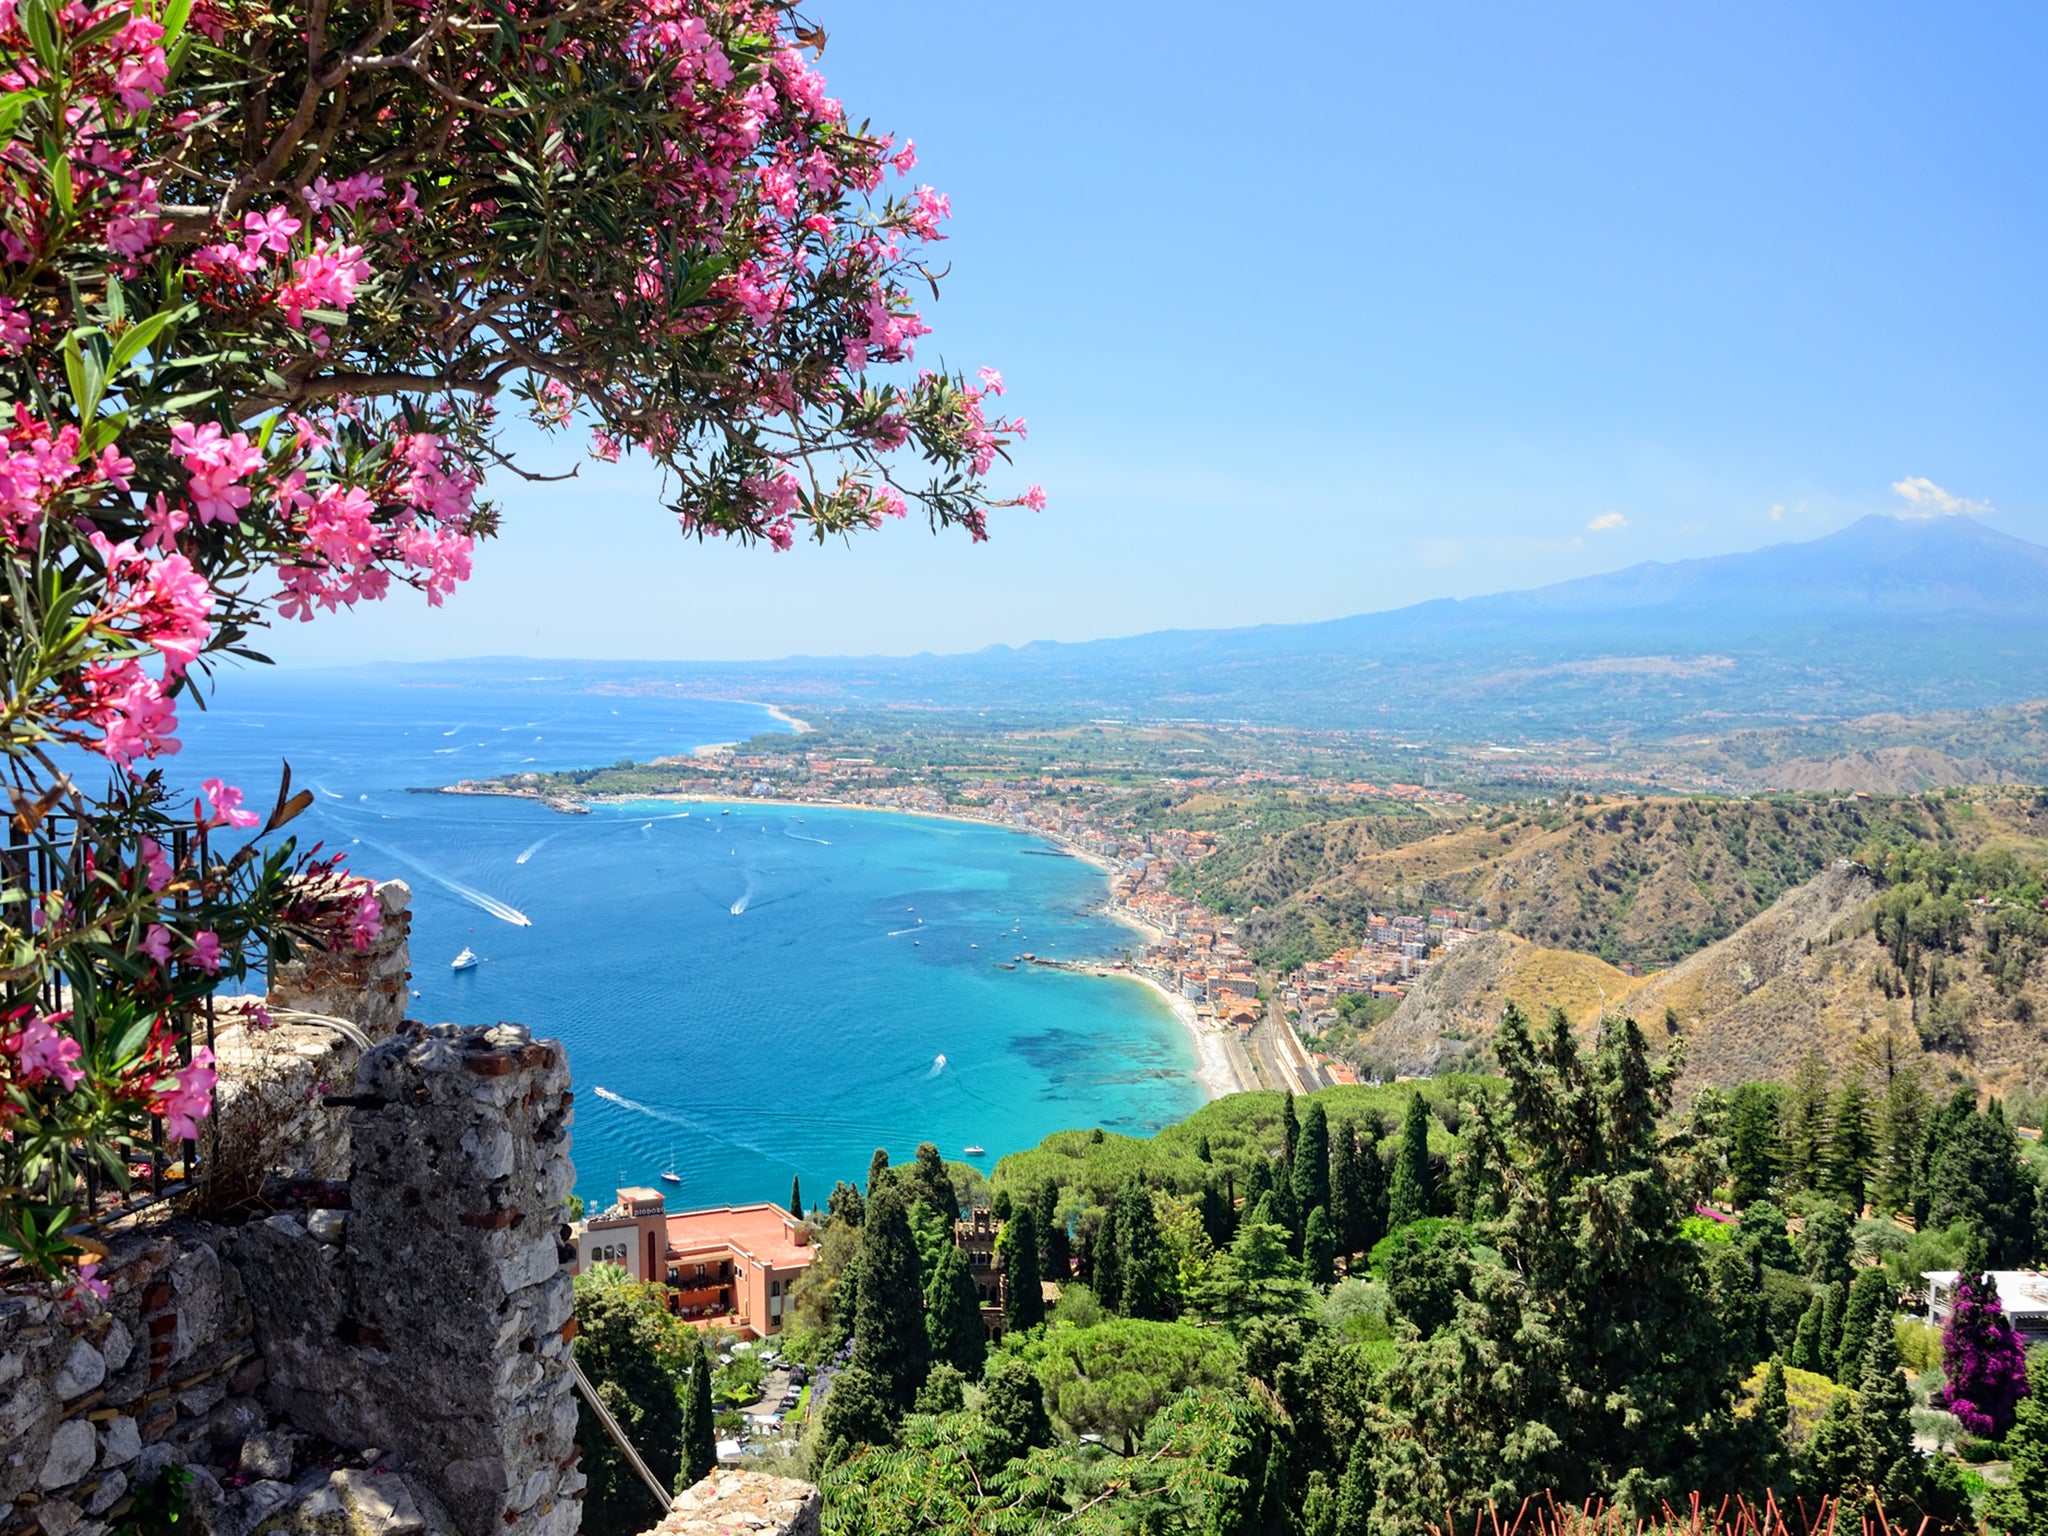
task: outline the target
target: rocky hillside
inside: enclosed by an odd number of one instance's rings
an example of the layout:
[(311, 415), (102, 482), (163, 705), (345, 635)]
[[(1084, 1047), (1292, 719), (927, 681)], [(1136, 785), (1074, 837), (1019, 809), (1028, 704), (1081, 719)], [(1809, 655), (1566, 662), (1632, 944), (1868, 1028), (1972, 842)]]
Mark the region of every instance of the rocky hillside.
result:
[(1264, 962), (1282, 969), (1356, 939), (1367, 913), (1456, 904), (1537, 945), (1647, 966), (1668, 966), (1728, 935), (1837, 860), (1889, 844), (1976, 849), (2003, 839), (2031, 840), (2048, 830), (2048, 810), (2032, 792), (1981, 790), (1953, 796), (1784, 795), (1752, 800), (1658, 798), (1585, 802), (1466, 823), (1421, 837), (1426, 828), (1375, 817), (1329, 822), (1259, 837), (1222, 849), (1187, 876), (1189, 893), (1236, 918)]
[(1886, 941), (1888, 900), (1896, 911), (1901, 885), (1885, 886), (1861, 868), (1844, 866), (1790, 891), (1740, 929), (1668, 970), (1635, 980), (1587, 956), (1547, 950), (1505, 935), (1488, 935), (1448, 955), (1362, 1045), (1366, 1058), (1384, 1071), (1423, 1073), (1485, 1065), (1485, 1048), (1510, 997), (1534, 1015), (1559, 1004), (1589, 1034), (1604, 1007), (1636, 1016), (1653, 1038), (1684, 1037), (1687, 1087), (1762, 1079), (1787, 1080), (1801, 1059), (1818, 1050), (1838, 1072), (1863, 1070), (1885, 1053), (1926, 1062), (1938, 1079), (1976, 1080), (1998, 1091), (2040, 1086), (2048, 1073), (2048, 974), (2037, 955), (2012, 967), (2015, 940), (2006, 932), (1993, 952), (1993, 928), (2011, 928), (1999, 911), (1976, 910), (1941, 938), (1935, 987), (1904, 988), (1896, 965), (1899, 943)]

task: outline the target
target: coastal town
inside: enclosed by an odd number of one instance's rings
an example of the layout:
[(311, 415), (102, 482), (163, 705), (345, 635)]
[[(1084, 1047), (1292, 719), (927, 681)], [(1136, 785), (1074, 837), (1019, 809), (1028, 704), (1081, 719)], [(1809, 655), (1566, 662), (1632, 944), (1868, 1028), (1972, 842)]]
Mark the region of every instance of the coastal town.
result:
[[(1371, 1078), (1354, 1048), (1359, 1004), (1371, 1005), (1370, 1019), (1390, 1012), (1439, 956), (1486, 928), (1486, 918), (1454, 909), (1369, 914), (1360, 941), (1282, 972), (1259, 966), (1235, 924), (1190, 895), (1180, 876), (1217, 852), (1218, 834), (1211, 828), (1152, 823), (1129, 813), (1149, 789), (1145, 776), (1056, 760), (1028, 767), (1013, 761), (953, 764), (925, 771), (833, 746), (805, 751), (801, 732), (794, 746), (763, 750), (758, 743), (717, 745), (691, 754), (597, 769), (457, 782), (440, 792), (528, 797), (573, 815), (591, 801), (632, 798), (732, 799), (874, 810), (976, 821), (1035, 835), (1102, 869), (1109, 887), (1105, 913), (1137, 931), (1143, 942), (1117, 957), (1077, 962), (1028, 953), (1025, 963), (1131, 977), (1156, 991), (1188, 1029), (1196, 1047), (1199, 1079), (1210, 1096), (1263, 1087), (1303, 1093)], [(1175, 789), (1217, 795), (1271, 794), (1385, 802), (1452, 815), (1464, 813), (1469, 797), (1455, 789), (1243, 764), (1190, 764), (1174, 774)]]

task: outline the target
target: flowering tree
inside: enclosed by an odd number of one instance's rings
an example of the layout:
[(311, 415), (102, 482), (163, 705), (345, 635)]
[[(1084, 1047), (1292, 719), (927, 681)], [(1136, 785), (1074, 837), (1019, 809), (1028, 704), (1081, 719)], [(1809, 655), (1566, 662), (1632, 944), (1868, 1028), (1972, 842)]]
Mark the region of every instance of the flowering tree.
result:
[(1954, 1413), (1971, 1435), (1988, 1438), (2000, 1436), (2012, 1425), (2018, 1403), (2029, 1393), (2024, 1352), (1989, 1275), (1967, 1273), (1958, 1278), (1951, 1313), (1941, 1336), (1945, 1385), (1934, 1395), (1934, 1405)]
[[(182, 1137), (211, 1103), (212, 1065), (169, 1022), (266, 944), (368, 942), (376, 912), (365, 885), (273, 838), (304, 802), (284, 794), (260, 828), (235, 787), (211, 782), (186, 812), (159, 765), (178, 750), (177, 715), (225, 654), (252, 659), (256, 631), (414, 588), (437, 605), (469, 574), (472, 549), (499, 521), (480, 489), (493, 466), (518, 472), (498, 429), (506, 395), (553, 431), (584, 426), (598, 459), (644, 452), (663, 468), (671, 509), (686, 533), (770, 544), (855, 533), (911, 512), (984, 538), (990, 506), (1043, 504), (1036, 487), (998, 501), (987, 480), (1024, 426), (991, 413), (1001, 376), (911, 372), (923, 249), (942, 238), (947, 199), (907, 178), (915, 151), (852, 123), (809, 60), (825, 43), (783, 0), (327, 0), (281, 9), (242, 0), (0, 0), (0, 664), (0, 729), (16, 844), (0, 908), (0, 1243), (47, 1269), (65, 1252), (66, 1192), (86, 1163), (125, 1178), (152, 1113)], [(221, 833), (247, 827), (259, 839), (230, 855), (213, 851)]]

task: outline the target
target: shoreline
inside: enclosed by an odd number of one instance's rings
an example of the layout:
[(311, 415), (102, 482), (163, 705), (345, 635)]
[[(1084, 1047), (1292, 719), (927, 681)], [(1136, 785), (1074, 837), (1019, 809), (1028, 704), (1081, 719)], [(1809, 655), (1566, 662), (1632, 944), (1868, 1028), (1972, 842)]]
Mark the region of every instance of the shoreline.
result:
[[(971, 815), (829, 800), (743, 797), (728, 798), (668, 792), (621, 795), (590, 795), (573, 802), (514, 787), (466, 789), (446, 786), (417, 793), (515, 798), (535, 801), (560, 814), (589, 814), (589, 806), (635, 804), (766, 805), (904, 816), (989, 828), (1042, 841), (1103, 874), (1106, 883), (1116, 868), (1097, 854), (1081, 848), (1059, 834)], [(1133, 981), (1150, 989), (1185, 1030), (1194, 1054), (1194, 1080), (1211, 1102), (1235, 1092), (1248, 1091), (1230, 1061), (1221, 1033), (1203, 1027), (1190, 1003), (1135, 967), (1119, 969), (1099, 962), (1061, 963), (1057, 967), (1106, 979)], [(1100, 909), (1113, 920), (1156, 942), (1166, 936), (1115, 900), (1112, 892)]]

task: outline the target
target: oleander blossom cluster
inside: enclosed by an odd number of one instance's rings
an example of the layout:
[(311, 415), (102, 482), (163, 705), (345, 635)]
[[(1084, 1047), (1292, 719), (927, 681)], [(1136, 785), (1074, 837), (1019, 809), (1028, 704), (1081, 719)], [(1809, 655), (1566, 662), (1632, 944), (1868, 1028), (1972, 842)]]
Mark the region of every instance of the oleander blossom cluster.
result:
[[(409, 589), (438, 607), (470, 577), (476, 544), (498, 531), (485, 473), (512, 466), (498, 407), (508, 391), (545, 430), (586, 430), (591, 459), (653, 458), (685, 532), (771, 546), (869, 531), (912, 513), (983, 539), (992, 507), (1043, 507), (1037, 486), (1001, 496), (989, 487), (1026, 425), (999, 412), (1000, 374), (965, 377), (916, 363), (928, 327), (913, 296), (939, 282), (924, 253), (944, 239), (949, 199), (914, 179), (915, 147), (854, 125), (815, 65), (825, 41), (785, 0), (351, 0), (285, 13), (244, 0), (0, 0), (0, 516), (11, 818), (59, 871), (55, 881), (12, 883), (0, 915), (0, 1190), (0, 1243), (47, 1269), (65, 1252), (59, 1192), (84, 1159), (130, 1161), (148, 1118), (190, 1137), (210, 1107), (215, 1067), (171, 1023), (266, 945), (373, 943), (380, 910), (367, 883), (276, 834), (304, 805), (286, 791), (266, 818), (219, 780), (182, 801), (169, 781), (183, 713), (223, 655), (272, 622), (305, 622)], [(112, 771), (99, 793), (60, 765), (83, 751)], [(44, 1007), (62, 973), (71, 1008)]]

